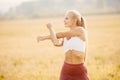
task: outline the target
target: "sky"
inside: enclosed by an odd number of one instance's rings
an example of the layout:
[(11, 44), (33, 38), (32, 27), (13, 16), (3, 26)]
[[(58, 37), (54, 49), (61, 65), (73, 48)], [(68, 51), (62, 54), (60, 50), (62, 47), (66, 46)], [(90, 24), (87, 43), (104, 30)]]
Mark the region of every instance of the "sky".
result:
[(3, 13), (8, 11), (9, 9), (10, 8), (18, 5), (25, 1), (33, 1), (31, 0), (0, 0), (0, 12), (2, 12)]

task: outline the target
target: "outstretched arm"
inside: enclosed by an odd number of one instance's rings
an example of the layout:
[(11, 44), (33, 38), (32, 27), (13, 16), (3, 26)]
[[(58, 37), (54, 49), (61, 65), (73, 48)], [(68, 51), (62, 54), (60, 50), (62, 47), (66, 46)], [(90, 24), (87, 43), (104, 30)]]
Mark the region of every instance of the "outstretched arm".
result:
[(86, 41), (86, 30), (85, 29), (81, 27), (78, 27), (74, 29), (69, 31), (62, 32), (56, 33), (57, 38), (64, 38), (65, 37), (69, 39), (70, 38), (76, 36), (80, 37), (83, 41)]
[(51, 36), (49, 35), (41, 35), (37, 37), (37, 42), (46, 40), (50, 40), (51, 38)]
[(85, 41), (86, 39), (85, 34), (86, 36), (86, 31), (82, 28), (79, 27), (69, 31), (61, 32), (55, 33), (55, 31), (52, 24), (50, 23), (48, 23), (47, 26), (48, 30), (49, 28), (50, 34), (51, 35), (39, 36), (37, 38), (38, 43), (39, 41), (48, 40), (52, 40), (52, 42), (56, 45), (60, 45), (61, 43), (61, 46), (63, 41), (57, 40), (60, 38), (64, 38), (65, 37), (69, 38), (74, 36), (78, 36), (82, 38), (81, 39)]
[[(37, 42), (47, 40), (51, 40), (51, 35), (41, 35), (37, 37)], [(64, 36), (64, 32), (60, 32), (56, 33), (56, 35), (57, 39), (64, 38), (65, 34)]]

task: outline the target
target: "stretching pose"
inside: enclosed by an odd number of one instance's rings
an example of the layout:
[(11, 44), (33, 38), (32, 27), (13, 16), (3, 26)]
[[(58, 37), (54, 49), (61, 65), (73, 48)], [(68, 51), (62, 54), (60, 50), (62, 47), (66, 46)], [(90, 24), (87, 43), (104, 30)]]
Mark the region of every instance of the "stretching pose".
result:
[(55, 46), (63, 46), (63, 47), (65, 51), (65, 59), (61, 72), (60, 76), (60, 80), (89, 80), (88, 78), (87, 69), (85, 65), (84, 66), (86, 54), (87, 42), (87, 31), (83, 17), (82, 17), (78, 11), (74, 10), (68, 10), (65, 15), (64, 24), (64, 25), (70, 29), (69, 31), (64, 32), (60, 32), (56, 33), (53, 27), (53, 24), (52, 23), (48, 23), (47, 26), (48, 30), (49, 28), (50, 35), (42, 36), (38, 36), (37, 39), (38, 43), (40, 41), (47, 40), (51, 40)]

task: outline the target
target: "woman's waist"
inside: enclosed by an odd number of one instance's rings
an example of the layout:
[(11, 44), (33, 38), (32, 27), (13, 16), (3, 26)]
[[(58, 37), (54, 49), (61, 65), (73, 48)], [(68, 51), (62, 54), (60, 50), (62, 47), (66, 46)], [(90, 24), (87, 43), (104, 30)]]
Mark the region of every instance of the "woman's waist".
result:
[(84, 60), (85, 54), (82, 52), (74, 50), (70, 50), (66, 52), (65, 57), (65, 62), (68, 63), (73, 64), (77, 64), (84, 63)]
[(65, 52), (66, 55), (71, 55), (72, 54), (74, 56), (81, 56), (85, 55), (85, 52), (80, 51), (73, 49), (71, 49)]

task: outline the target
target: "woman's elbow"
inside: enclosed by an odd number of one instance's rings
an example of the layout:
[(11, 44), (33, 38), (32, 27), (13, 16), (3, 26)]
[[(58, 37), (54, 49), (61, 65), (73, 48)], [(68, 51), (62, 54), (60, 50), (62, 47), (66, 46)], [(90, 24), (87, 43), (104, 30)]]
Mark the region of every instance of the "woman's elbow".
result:
[(54, 43), (54, 46), (59, 47), (61, 47), (63, 45), (59, 43)]

